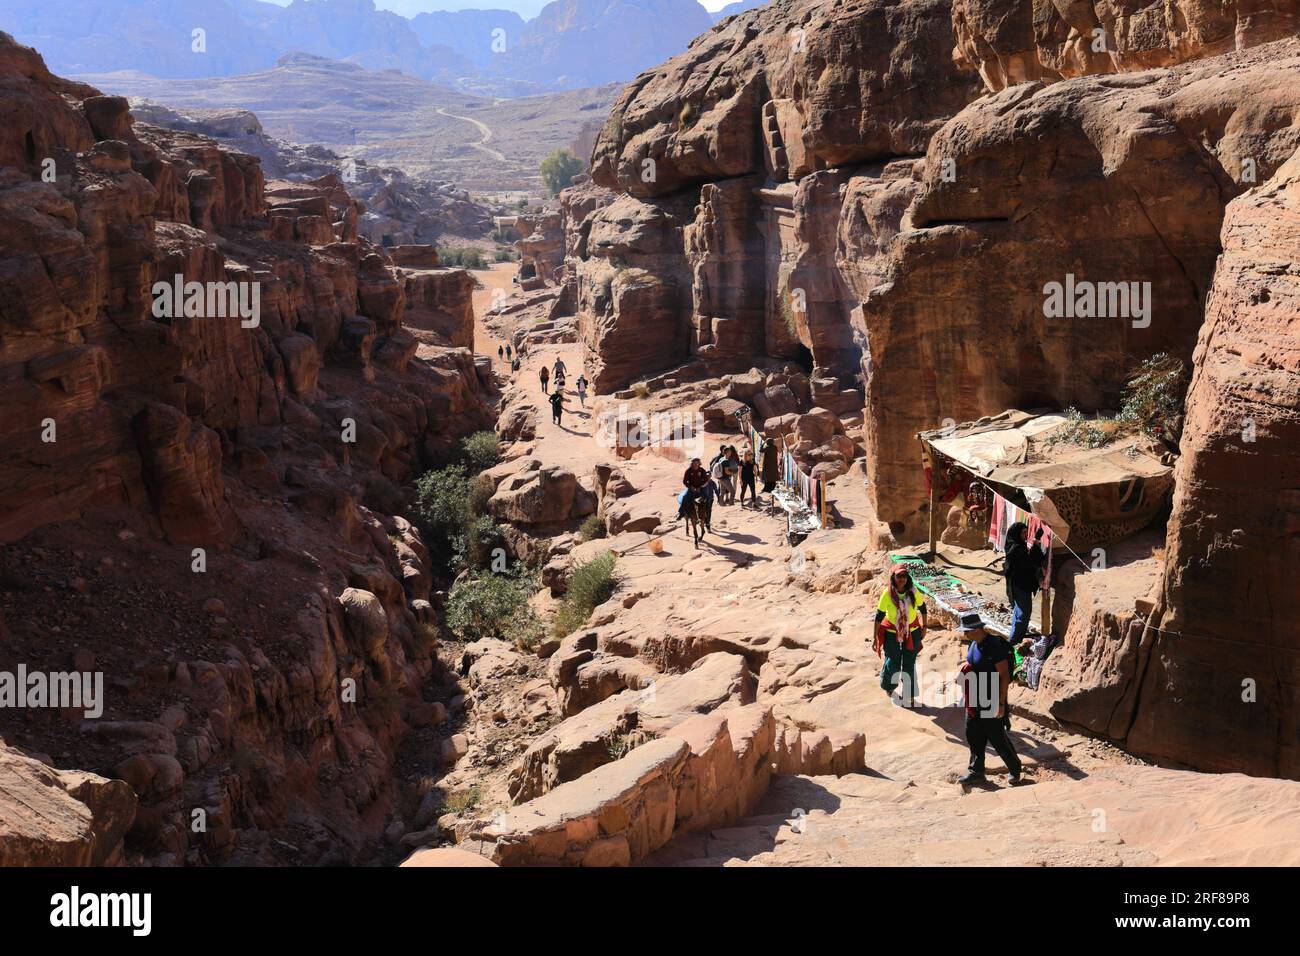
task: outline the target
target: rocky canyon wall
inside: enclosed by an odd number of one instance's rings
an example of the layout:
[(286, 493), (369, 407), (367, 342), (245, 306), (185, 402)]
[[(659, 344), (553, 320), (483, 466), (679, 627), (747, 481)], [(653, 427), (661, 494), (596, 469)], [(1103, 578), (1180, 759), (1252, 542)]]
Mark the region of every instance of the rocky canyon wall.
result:
[[(841, 190), (854, 167), (920, 155), (942, 122), (979, 94), (979, 79), (953, 65), (950, 11), (944, 0), (899, 3), (874, 0), (837, 5), (808, 0), (745, 12), (696, 40), (687, 52), (633, 82), (617, 103), (592, 152), (592, 178), (597, 185), (621, 194), (616, 207), (598, 211), (592, 233), (637, 223), (637, 233), (655, 232), (654, 260), (633, 261), (612, 239), (586, 245), (586, 264), (576, 265), (580, 322), (590, 361), (599, 367), (598, 389), (621, 388), (635, 377), (695, 358), (723, 362), (745, 354), (797, 360), (834, 378), (833, 391), (854, 385), (860, 351), (850, 330), (833, 237), (842, 202)], [(625, 346), (629, 326), (650, 330), (650, 348), (633, 363)], [(601, 261), (644, 269), (604, 292), (609, 271)]]
[[(1272, 404), (1253, 416), (1276, 426), (1252, 455), (1294, 454), (1295, 396), (1289, 392), (1281, 331), (1286, 270), (1245, 275), (1245, 259), (1222, 254), (1226, 242), (1260, 237), (1285, 249), (1288, 236), (1249, 224), (1273, 214), (1286, 223), (1284, 166), (1300, 147), (1300, 57), (1295, 2), (1041, 5), (1028, 0), (828, 3), (811, 0), (748, 10), (695, 41), (687, 52), (630, 83), (597, 140), (591, 176), (609, 197), (585, 225), (613, 249), (618, 228), (656, 223), (653, 256), (638, 263), (644, 304), (597, 297), (607, 259), (588, 246), (571, 248), (584, 344), (602, 390), (620, 388), (656, 369), (743, 353), (802, 362), (823, 391), (861, 404), (868, 489), (882, 533), (867, 543), (916, 542), (929, 524), (916, 432), (1017, 407), (1115, 409), (1127, 374), (1142, 359), (1167, 351), (1195, 367), (1162, 600), (1145, 608), (1161, 628), (1112, 650), (1120, 667), (1053, 695), (1049, 710), (1148, 755), (1218, 769), (1294, 775), (1296, 633), (1273, 603), (1294, 537), (1288, 503), (1296, 482), (1285, 464), (1235, 511), (1219, 498), (1232, 495), (1220, 404), (1235, 404), (1225, 376), (1214, 380), (1215, 356), (1235, 348), (1206, 330), (1252, 320), (1239, 402)], [(1220, 698), (1243, 678), (1221, 655), (1233, 625), (1205, 610), (1218, 575), (1260, 597), (1244, 648), (1272, 665), (1271, 705), (1242, 716)], [(1065, 317), (1046, 307), (1052, 283), (1083, 283), (1108, 300), (1092, 317)], [(1204, 747), (1194, 738), (1197, 705), (1211, 706), (1225, 723)], [(656, 346), (642, 355), (629, 346), (643, 328)]]
[(1060, 717), (1106, 733), (1138, 751), (1214, 770), (1300, 777), (1300, 670), (1300, 627), (1287, 609), (1300, 577), (1300, 290), (1296, 264), (1300, 246), (1300, 156), (1293, 156), (1266, 183), (1230, 202), (1222, 229), (1223, 250), (1211, 287), (1196, 350), (1162, 586), (1147, 617), (1134, 623), (1128, 643), (1101, 641), (1093, 651), (1105, 655), (1113, 645), (1125, 647), (1107, 677), (1059, 694), (1052, 711)]
[[(383, 822), (395, 749), (407, 728), (436, 718), (419, 694), (433, 675), (438, 618), (424, 543), (407, 520), (402, 486), (473, 430), (490, 426), (490, 376), (467, 349), (472, 280), (460, 270), (404, 270), (357, 233), (358, 207), (335, 178), (304, 184), (265, 182), (258, 161), (194, 134), (132, 124), (125, 100), (50, 75), (37, 53), (0, 36), (0, 398), (0, 593), (0, 669), (98, 671), (105, 682), (101, 717), (50, 709), (0, 712), (0, 736), (36, 759), (4, 756), (6, 794), (37, 794), (69, 822), (54, 839), (24, 844), (32, 819), (4, 814), (2, 841), (29, 862), (144, 861), (339, 862), (360, 859)], [(415, 336), (401, 325), (412, 292), (421, 311), (440, 311), (445, 338)], [(82, 768), (129, 783), (139, 805), (99, 778), (45, 767)], [(184, 293), (169, 305), (156, 284)], [(213, 304), (258, 306), (237, 314)]]
[(1292, 0), (1176, 0), (1172, 2), (1093, 0), (1069, 4), (1026, 0), (953, 0), (953, 24), (958, 46), (953, 54), (959, 63), (977, 70), (991, 91), (1032, 80), (1048, 81), (1104, 73), (1128, 72), (1173, 65), (1297, 35), (1300, 24), (1300, 6)]

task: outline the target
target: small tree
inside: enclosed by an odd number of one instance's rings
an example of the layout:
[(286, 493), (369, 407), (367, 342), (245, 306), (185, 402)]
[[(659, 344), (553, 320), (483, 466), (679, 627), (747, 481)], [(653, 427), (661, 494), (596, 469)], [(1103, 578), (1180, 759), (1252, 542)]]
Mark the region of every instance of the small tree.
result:
[(500, 461), (499, 441), (495, 432), (488, 430), (484, 430), (473, 433), (461, 440), (462, 453), (472, 472), (476, 473), (492, 467)]
[(540, 171), (549, 196), (554, 196), (570, 185), (573, 178), (583, 172), (585, 167), (582, 161), (566, 150), (557, 149), (542, 161)]

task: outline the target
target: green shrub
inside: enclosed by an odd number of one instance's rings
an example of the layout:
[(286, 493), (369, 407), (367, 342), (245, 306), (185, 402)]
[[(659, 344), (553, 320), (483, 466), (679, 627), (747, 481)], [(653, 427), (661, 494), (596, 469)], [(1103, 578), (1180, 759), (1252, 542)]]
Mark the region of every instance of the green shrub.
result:
[(450, 247), (438, 249), (439, 262), (444, 265), (473, 269), (484, 269), (486, 265), (482, 252), (474, 247)]
[(585, 519), (580, 526), (578, 534), (583, 541), (605, 538), (608, 534), (603, 518), (598, 514), (592, 514)]
[(494, 431), (484, 430), (473, 433), (462, 440), (461, 447), (463, 456), (471, 472), (477, 473), (492, 467), (500, 461), (499, 439)]
[(586, 624), (595, 608), (609, 599), (618, 583), (614, 573), (616, 558), (614, 552), (608, 551), (575, 569), (570, 579), (568, 590), (554, 621), (554, 635), (563, 638)]
[(1140, 363), (1130, 375), (1122, 392), (1122, 406), (1116, 417), (1098, 416), (1089, 418), (1073, 406), (1065, 411), (1066, 425), (1048, 438), (1047, 444), (1066, 443), (1092, 448), (1101, 447), (1126, 433), (1140, 432), (1177, 441), (1180, 435), (1184, 403), (1188, 382), (1186, 368), (1181, 360), (1163, 352)]
[(455, 562), (458, 567), (466, 567), (472, 569), (485, 569), (491, 565), (492, 553), (495, 549), (504, 547), (504, 540), (499, 529), (489, 516), (481, 514), (474, 514), (471, 509), (463, 533), (455, 539)]
[(781, 298), (781, 316), (786, 327), (792, 339), (799, 340), (799, 332), (796, 314), (790, 301), (788, 295)]
[(471, 479), (464, 465), (458, 463), (426, 472), (416, 481), (415, 517), (431, 555), (449, 555), (457, 538), (463, 534), (468, 518), (466, 503), (470, 495)]
[(510, 640), (527, 640), (541, 627), (528, 601), (535, 589), (531, 576), (521, 573), (486, 573), (474, 574), (453, 588), (446, 605), (446, 624), (451, 631), (463, 639), (472, 640), (488, 637)]
[(611, 760), (617, 761), (641, 745), (657, 738), (655, 733), (645, 730), (635, 730), (625, 735), (619, 734), (609, 739), (607, 746), (607, 753)]
[(448, 796), (443, 807), (449, 813), (459, 814), (471, 811), (480, 804), (482, 797), (480, 789), (476, 786), (472, 786), (464, 790), (455, 791)]
[(1078, 445), (1089, 448), (1098, 448), (1110, 442), (1121, 430), (1119, 423), (1112, 419), (1104, 417), (1088, 418), (1079, 409), (1071, 407), (1065, 410), (1066, 424), (1048, 437), (1047, 442), (1049, 446), (1061, 443)]
[(478, 475), (473, 478), (469, 487), (469, 495), (467, 501), (467, 506), (471, 515), (478, 516), (486, 515), (489, 501), (495, 492), (495, 486), (486, 476)]
[(1160, 435), (1177, 440), (1181, 431), (1181, 422), (1188, 383), (1186, 369), (1181, 359), (1161, 352), (1142, 362), (1131, 374), (1126, 384), (1123, 403), (1117, 420), (1125, 425), (1151, 435)]

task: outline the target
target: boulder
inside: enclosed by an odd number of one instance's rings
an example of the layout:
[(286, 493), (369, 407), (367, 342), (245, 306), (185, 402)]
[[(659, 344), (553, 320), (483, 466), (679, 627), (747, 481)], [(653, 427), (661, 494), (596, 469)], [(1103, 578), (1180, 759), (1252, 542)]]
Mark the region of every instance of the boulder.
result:
[(536, 470), (520, 473), (503, 480), (488, 504), (489, 512), (500, 520), (526, 525), (558, 523), (592, 514), (596, 509), (595, 494), (581, 485), (573, 473), (558, 465), (547, 465)]

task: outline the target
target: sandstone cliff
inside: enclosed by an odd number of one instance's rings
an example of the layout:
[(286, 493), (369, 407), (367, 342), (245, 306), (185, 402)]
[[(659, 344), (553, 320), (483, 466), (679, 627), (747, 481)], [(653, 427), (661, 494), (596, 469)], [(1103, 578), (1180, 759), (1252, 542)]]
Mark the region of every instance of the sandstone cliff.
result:
[[(52, 76), (36, 53), (0, 33), (0, 98), (7, 121), (0, 137), (0, 454), (0, 580), (7, 630), (0, 644), (0, 668), (96, 671), (105, 675), (105, 712), (98, 720), (70, 711), (0, 711), (3, 740), (61, 768), (84, 768), (128, 782), (141, 801), (126, 839), (128, 860), (356, 860), (382, 823), (395, 747), (408, 726), (432, 719), (419, 694), (433, 674), (436, 621), (424, 544), (405, 518), (402, 486), (471, 431), (490, 425), (489, 378), (467, 349), (472, 281), (462, 270), (403, 269), (357, 233), (358, 206), (335, 178), (311, 184), (265, 182), (258, 160), (192, 134), (133, 124), (125, 100)], [(50, 788), (80, 786), (70, 776), (26, 765), (13, 787), (41, 787), (66, 820), (49, 861), (96, 862), (113, 852), (122, 834)], [(178, 283), (257, 297), (258, 310), (236, 314), (164, 301), (156, 287)], [(410, 294), (451, 323), (438, 334), (415, 336), (401, 326)]]
[[(880, 546), (923, 539), (929, 518), (916, 433), (946, 421), (968, 421), (1012, 407), (1114, 409), (1127, 373), (1143, 358), (1169, 352), (1199, 370), (1187, 407), (1178, 501), (1170, 526), (1163, 598), (1125, 619), (1154, 628), (1122, 648), (1130, 626), (1073, 624), (1066, 656), (1095, 652), (1107, 632), (1118, 668), (1045, 693), (1051, 713), (1153, 756), (1214, 768), (1294, 775), (1295, 683), (1275, 677), (1268, 706), (1240, 712), (1222, 697), (1248, 675), (1210, 646), (1233, 637), (1229, 621), (1198, 610), (1216, 590), (1210, 567), (1265, 594), (1261, 607), (1275, 608), (1281, 580), (1297, 578), (1286, 509), (1294, 475), (1232, 512), (1218, 498), (1232, 492), (1200, 475), (1215, 473), (1221, 396), (1209, 382), (1209, 326), (1257, 316), (1259, 335), (1274, 343), (1284, 321), (1271, 303), (1282, 295), (1261, 287), (1239, 305), (1231, 257), (1220, 257), (1237, 203), (1286, 218), (1280, 199), (1255, 197), (1300, 148), (1300, 54), (1293, 3), (1076, 4), (1068, 10), (1026, 2), (882, 0), (838, 4), (810, 1), (767, 6), (731, 18), (625, 90), (595, 145), (592, 177), (608, 194), (594, 211), (568, 217), (568, 253), (588, 374), (602, 392), (622, 388), (658, 369), (678, 381), (691, 368), (720, 375), (732, 359), (788, 360), (803, 365), (817, 402), (843, 418), (860, 407), (865, 474), (876, 524), (865, 526), (867, 543)], [(1045, 289), (1068, 278), (1144, 293), (1145, 304), (1101, 318), (1055, 318), (1044, 305)], [(1296, 406), (1275, 361), (1249, 355), (1242, 370), (1249, 391), (1268, 383), (1279, 409), (1253, 418), (1291, 421)], [(1280, 610), (1261, 610), (1251, 659), (1293, 654), (1300, 640)], [(767, 383), (725, 395), (753, 407), (768, 430), (789, 428), (789, 418), (771, 417)], [(1225, 722), (1203, 753), (1193, 735), (1195, 706), (1209, 706)]]

